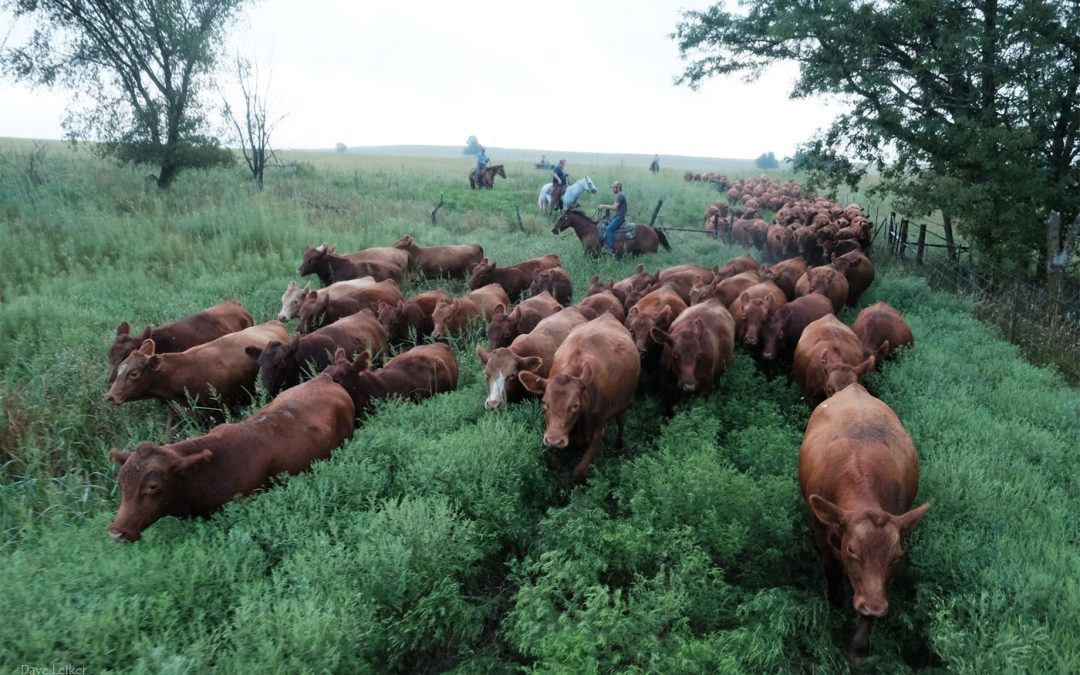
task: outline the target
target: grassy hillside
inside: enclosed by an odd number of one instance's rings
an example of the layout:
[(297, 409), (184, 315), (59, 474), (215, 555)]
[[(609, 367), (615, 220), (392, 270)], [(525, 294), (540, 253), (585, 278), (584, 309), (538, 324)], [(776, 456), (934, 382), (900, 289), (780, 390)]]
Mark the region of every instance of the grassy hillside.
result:
[[(209, 520), (162, 519), (135, 545), (114, 544), (105, 531), (119, 501), (108, 449), (167, 439), (162, 408), (152, 402), (105, 406), (106, 349), (120, 320), (157, 324), (231, 297), (243, 302), (258, 322), (272, 317), (305, 247), (324, 240), (343, 249), (386, 244), (409, 232), (421, 243), (478, 242), (500, 262), (556, 251), (573, 277), (579, 298), (590, 275), (625, 277), (637, 261), (587, 260), (570, 234), (555, 238), (534, 205), (542, 173), (515, 163), (492, 192), (470, 192), (464, 179), (470, 160), (295, 153), (257, 195), (239, 170), (185, 174), (163, 195), (136, 171), (50, 145), (31, 172), (30, 146), (0, 144), (0, 230), (5, 263), (0, 268), (0, 567), (6, 572), (0, 590), (0, 666), (68, 663), (94, 670), (176, 672), (278, 670), (753, 672), (845, 670), (844, 649), (855, 625), (853, 610), (829, 608), (795, 478), (795, 462), (808, 411), (783, 377), (769, 379), (742, 353), (714, 395), (662, 417), (655, 397), (641, 395), (631, 412), (625, 452), (603, 452), (587, 485), (574, 488), (567, 479), (576, 457), (545, 451), (540, 442), (543, 419), (535, 401), (493, 414), (483, 409), (484, 382), (467, 337), (453, 343), (462, 366), (460, 390), (417, 405), (394, 401), (382, 406), (331, 459), (269, 491), (234, 503)], [(931, 292), (920, 279), (893, 276), (879, 279), (862, 303), (885, 299), (902, 311), (916, 333), (916, 346), (872, 378), (869, 386), (898, 412), (922, 454), (920, 500), (934, 505), (907, 548), (890, 590), (890, 615), (876, 626), (869, 668), (882, 671), (1080, 672), (1080, 475), (1074, 469), (1080, 444), (1080, 395), (1051, 371), (1033, 367), (954, 297)], [(694, 227), (715, 190), (682, 181), (681, 172), (573, 163), (571, 173), (626, 184), (632, 217), (646, 220), (658, 198), (668, 225)], [(740, 253), (695, 234), (672, 232), (673, 250), (647, 259), (650, 268), (692, 261), (714, 264)], [(442, 194), (445, 201), (434, 228), (429, 215)], [(583, 200), (586, 209), (609, 196), (606, 191)]]

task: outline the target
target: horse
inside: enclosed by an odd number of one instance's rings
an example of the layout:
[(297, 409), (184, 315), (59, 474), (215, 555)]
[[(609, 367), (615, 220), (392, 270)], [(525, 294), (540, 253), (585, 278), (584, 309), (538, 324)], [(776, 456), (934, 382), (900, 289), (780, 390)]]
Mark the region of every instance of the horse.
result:
[[(642, 224), (627, 223), (616, 231), (615, 254), (619, 258), (626, 254), (655, 253), (661, 244), (666, 250), (672, 250), (664, 231)], [(603, 246), (602, 234), (599, 230), (599, 224), (577, 209), (570, 209), (563, 212), (556, 222), (552, 231), (556, 235), (569, 228), (574, 230), (587, 253), (598, 256)], [(633, 236), (627, 239), (622, 233), (633, 227)]]
[(540, 190), (538, 198), (538, 207), (542, 213), (549, 213), (553, 210), (563, 211), (575, 207), (582, 192), (597, 193), (596, 187), (588, 176), (587, 176), (567, 186), (561, 199), (555, 199), (553, 195), (554, 188), (553, 183), (547, 183)]
[(496, 175), (507, 179), (503, 164), (499, 165), (493, 165), (485, 168), (484, 174), (480, 180), (477, 180), (476, 170), (475, 166), (469, 173), (469, 182), (471, 190), (480, 187), (489, 189), (493, 189), (494, 185), (494, 178)]
[(652, 174), (658, 174), (660, 169), (659, 161), (655, 159), (651, 161), (649, 169)]

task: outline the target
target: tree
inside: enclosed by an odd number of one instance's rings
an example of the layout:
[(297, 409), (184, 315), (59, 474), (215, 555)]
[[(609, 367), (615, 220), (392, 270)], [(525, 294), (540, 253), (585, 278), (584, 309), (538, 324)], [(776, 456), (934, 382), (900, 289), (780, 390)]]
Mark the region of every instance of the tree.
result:
[(856, 0), (763, 0), (731, 13), (718, 5), (704, 11), (686, 13), (673, 34), (688, 65), (677, 81), (694, 87), (714, 75), (741, 74), (751, 79), (775, 62), (794, 61), (801, 69), (791, 97), (827, 94), (841, 97), (851, 108), (799, 149), (794, 166), (810, 171), (812, 179), (833, 189), (842, 182), (854, 186), (872, 167), (882, 172), (879, 189), (901, 197), (909, 207), (923, 213), (941, 209), (969, 237), (976, 252), (993, 263), (1027, 268), (1041, 250), (1044, 214), (1052, 207), (1073, 214), (1080, 210), (1080, 41), (1080, 4), (1060, 1), (976, 0), (966, 3), (937, 0), (861, 2)]
[(9, 75), (40, 85), (64, 84), (76, 94), (63, 123), (70, 139), (100, 140), (99, 151), (130, 161), (158, 166), (157, 185), (166, 189), (181, 170), (232, 161), (232, 154), (220, 148), (217, 140), (205, 132), (206, 122), (200, 94), (211, 75), (216, 61), (215, 48), (223, 42), (225, 29), (245, 0), (2, 0), (3, 8), (32, 22), (32, 30), (25, 43), (0, 51), (0, 66)]
[(345, 153), (348, 149), (347, 145), (342, 142), (338, 142), (335, 146), (335, 151), (339, 153)]
[(273, 132), (286, 115), (270, 112), (269, 97), (270, 77), (267, 78), (265, 89), (260, 89), (259, 70), (248, 61), (237, 55), (235, 62), (237, 79), (243, 100), (243, 108), (240, 116), (226, 100), (224, 107), (224, 113), (234, 128), (237, 140), (240, 141), (242, 153), (259, 191), (263, 191), (264, 179), (264, 171), (267, 163), (275, 158), (270, 142)]
[(466, 147), (463, 150), (463, 154), (470, 155), (474, 155), (478, 154), (482, 146), (478, 142), (476, 136), (468, 136)]
[(762, 153), (755, 161), (755, 165), (760, 169), (765, 170), (775, 169), (779, 168), (779, 162), (772, 151), (766, 153)]

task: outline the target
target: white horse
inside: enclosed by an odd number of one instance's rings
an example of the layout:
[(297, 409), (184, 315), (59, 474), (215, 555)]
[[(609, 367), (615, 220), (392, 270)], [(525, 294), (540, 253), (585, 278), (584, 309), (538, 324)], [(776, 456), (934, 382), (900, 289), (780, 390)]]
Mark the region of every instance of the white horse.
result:
[[(594, 184), (588, 176), (585, 177), (568, 186), (562, 198), (561, 210), (564, 210), (572, 208), (577, 205), (577, 201), (581, 194), (586, 191), (595, 194), (597, 190)], [(553, 183), (549, 182), (541, 188), (538, 198), (538, 207), (542, 213), (550, 213), (552, 206), (552, 201), (551, 196), (553, 187)]]

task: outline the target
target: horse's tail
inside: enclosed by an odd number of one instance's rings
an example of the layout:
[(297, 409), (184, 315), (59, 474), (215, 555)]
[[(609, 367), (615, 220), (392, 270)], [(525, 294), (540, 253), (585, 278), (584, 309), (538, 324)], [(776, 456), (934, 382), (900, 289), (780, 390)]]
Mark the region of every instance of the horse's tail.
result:
[(659, 242), (666, 250), (670, 251), (671, 247), (665, 233), (659, 228), (655, 228)]

